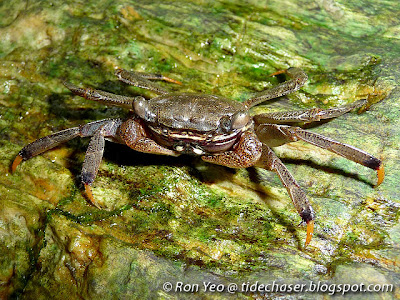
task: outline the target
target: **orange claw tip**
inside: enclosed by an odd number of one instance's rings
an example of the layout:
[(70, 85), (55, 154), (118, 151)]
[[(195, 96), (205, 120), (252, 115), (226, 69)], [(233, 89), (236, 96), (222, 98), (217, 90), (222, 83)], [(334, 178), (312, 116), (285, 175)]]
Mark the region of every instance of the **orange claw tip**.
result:
[(377, 173), (378, 179), (377, 184), (374, 186), (377, 187), (383, 182), (385, 174), (383, 164), (377, 169)]
[(14, 172), (19, 164), (22, 162), (23, 158), (21, 155), (18, 155), (14, 160), (11, 167), (11, 171)]
[(281, 74), (286, 73), (287, 70), (280, 70), (278, 71), (273, 73), (268, 76), (275, 76)]
[(86, 195), (91, 204), (100, 209), (102, 208), (95, 200), (92, 193), (91, 186), (88, 184), (84, 184), (85, 190)]
[(90, 200), (90, 202), (96, 206), (94, 198), (92, 192), (90, 185), (86, 184), (84, 184), (85, 190), (86, 195), (89, 200)]
[(314, 227), (314, 222), (313, 220), (309, 220), (311, 221), (307, 222), (307, 234), (305, 244), (304, 248), (305, 247), (311, 242), (311, 240), (313, 235)]
[(182, 85), (182, 82), (179, 81), (165, 76), (162, 76), (162, 80), (172, 83), (173, 83), (177, 84)]

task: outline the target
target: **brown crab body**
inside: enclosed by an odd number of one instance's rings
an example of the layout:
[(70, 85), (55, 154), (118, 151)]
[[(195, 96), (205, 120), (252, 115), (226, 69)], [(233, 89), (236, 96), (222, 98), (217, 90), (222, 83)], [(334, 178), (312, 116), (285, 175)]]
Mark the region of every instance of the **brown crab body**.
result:
[[(196, 155), (201, 155), (226, 151), (232, 148), (238, 140), (243, 132), (253, 128), (253, 122), (242, 104), (225, 98), (214, 95), (192, 94), (166, 94), (146, 101), (141, 108), (141, 113), (138, 115), (146, 122), (146, 126), (154, 139), (160, 144), (181, 153)], [(240, 117), (235, 119), (235, 115)]]

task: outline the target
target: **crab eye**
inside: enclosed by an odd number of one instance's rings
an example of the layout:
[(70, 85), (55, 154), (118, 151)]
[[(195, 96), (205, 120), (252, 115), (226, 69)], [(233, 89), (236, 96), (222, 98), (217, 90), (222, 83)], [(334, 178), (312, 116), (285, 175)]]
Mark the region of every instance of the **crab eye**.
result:
[(219, 124), (219, 126), (223, 132), (227, 133), (233, 130), (243, 128), (249, 122), (250, 118), (249, 114), (245, 111), (238, 111), (230, 117), (228, 116), (224, 116), (220, 119)]
[(144, 98), (140, 96), (139, 96), (137, 97), (136, 97), (133, 103), (133, 108), (136, 114), (141, 118), (145, 120), (150, 122), (154, 122), (155, 120), (155, 115), (152, 113), (151, 112), (149, 108), (148, 101)]
[(233, 129), (238, 129), (243, 127), (249, 122), (250, 118), (250, 117), (247, 112), (243, 111), (239, 111), (232, 116), (231, 127)]
[(220, 119), (219, 124), (219, 126), (223, 132), (227, 133), (228, 132), (231, 130), (231, 120), (229, 116), (224, 116)]

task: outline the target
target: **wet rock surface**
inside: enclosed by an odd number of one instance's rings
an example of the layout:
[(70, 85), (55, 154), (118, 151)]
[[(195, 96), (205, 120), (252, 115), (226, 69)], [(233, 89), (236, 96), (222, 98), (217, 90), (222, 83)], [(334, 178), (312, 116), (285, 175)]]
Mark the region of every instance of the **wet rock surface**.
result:
[[(0, 4), (0, 148), (0, 298), (42, 299), (145, 298), (193, 299), (200, 296), (209, 299), (232, 297), (248, 299), (265, 292), (249, 288), (253, 284), (311, 284), (393, 284), (394, 291), (386, 293), (351, 293), (352, 297), (367, 299), (393, 299), (399, 296), (399, 160), (399, 76), (400, 24), (396, 13), (400, 8), (397, 2), (270, 1), (265, 5), (258, 1), (205, 2), (167, 1), (88, 1), (84, 4), (66, 1), (36, 2), (14, 1), (12, 5)], [(383, 184), (374, 190), (376, 172), (300, 141), (274, 149), (306, 192), (316, 212), (315, 234), (310, 245), (304, 250), (305, 231), (286, 191), (275, 174), (261, 169), (234, 170), (209, 164), (190, 157), (172, 158), (138, 153), (120, 145), (108, 143), (98, 176), (93, 186), (93, 195), (106, 206), (102, 211), (89, 205), (83, 195), (79, 175), (88, 141), (77, 139), (21, 164), (13, 175), (9, 167), (20, 149), (35, 139), (60, 130), (95, 120), (127, 115), (126, 111), (72, 96), (62, 84), (62, 80), (126, 95), (155, 96), (150, 92), (126, 86), (113, 78), (114, 67), (163, 74), (183, 82), (182, 86), (159, 83), (175, 91), (213, 93), (241, 101), (262, 90), (278, 84), (284, 78), (267, 75), (291, 66), (300, 67), (309, 74), (309, 83), (297, 93), (255, 107), (253, 114), (270, 111), (333, 107), (368, 97), (368, 107), (359, 113), (353, 112), (331, 121), (309, 126), (310, 130), (355, 146), (383, 159), (387, 175)], [(331, 296), (329, 291), (317, 293), (289, 293), (287, 289), (265, 294), (271, 297), (318, 299)], [(245, 292), (227, 293), (229, 284), (235, 284)], [(224, 292), (212, 291), (212, 284), (225, 288)]]

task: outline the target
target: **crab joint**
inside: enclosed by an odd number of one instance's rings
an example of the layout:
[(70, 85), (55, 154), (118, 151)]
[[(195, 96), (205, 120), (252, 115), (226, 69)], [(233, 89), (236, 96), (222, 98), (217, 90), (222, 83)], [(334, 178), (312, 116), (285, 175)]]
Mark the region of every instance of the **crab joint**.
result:
[(11, 167), (11, 171), (14, 172), (19, 164), (23, 161), (23, 157), (21, 155), (17, 155), (17, 156), (14, 160)]
[(315, 221), (311, 220), (307, 222), (307, 234), (305, 244), (304, 248), (305, 247), (310, 243), (310, 242), (312, 238), (314, 229), (314, 222)]

